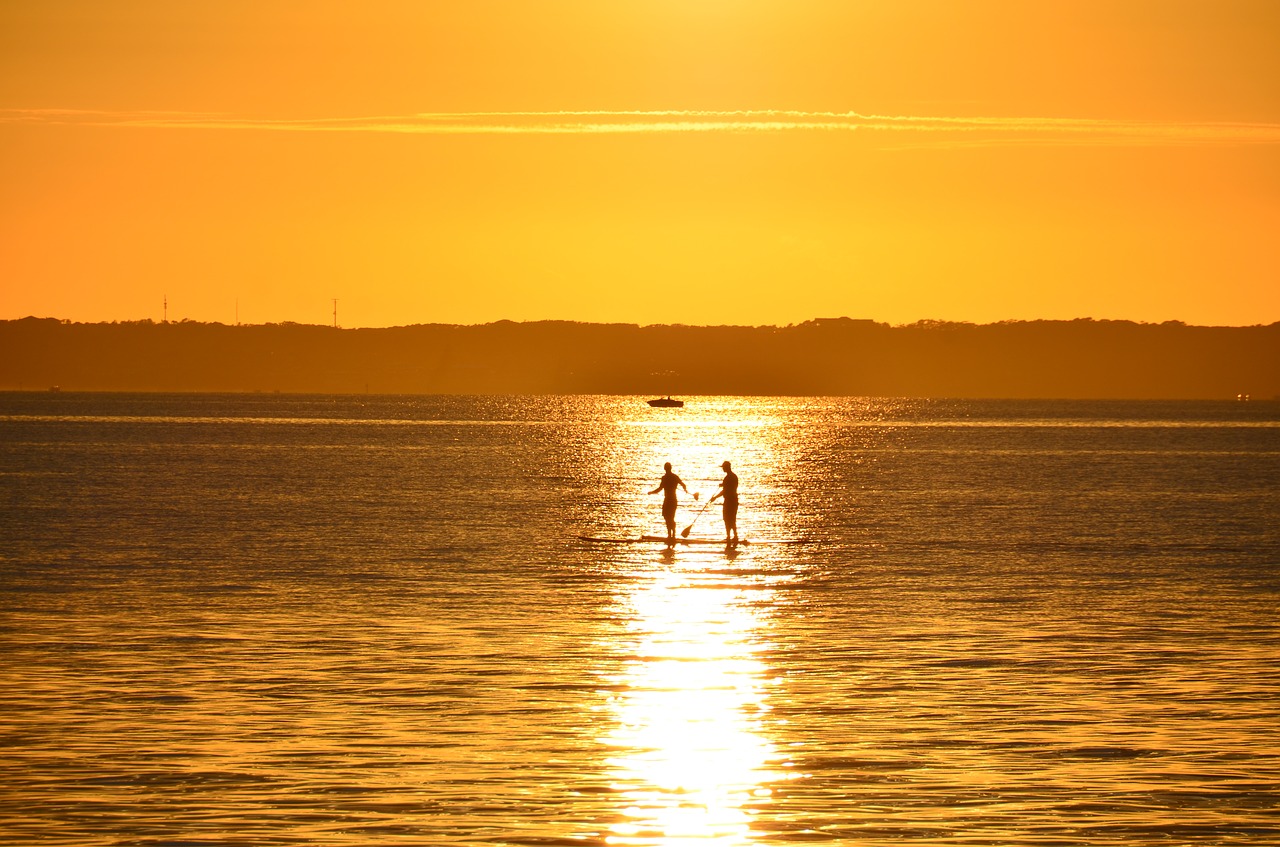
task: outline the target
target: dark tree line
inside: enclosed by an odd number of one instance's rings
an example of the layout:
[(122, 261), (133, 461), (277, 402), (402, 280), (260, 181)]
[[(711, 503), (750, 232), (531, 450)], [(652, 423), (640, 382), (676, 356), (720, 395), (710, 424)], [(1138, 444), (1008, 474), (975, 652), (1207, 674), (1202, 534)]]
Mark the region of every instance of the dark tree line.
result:
[(1280, 398), (1280, 326), (1214, 327), (1090, 320), (1009, 322), (988, 325), (930, 322), (901, 326), (841, 318), (784, 327), (710, 327), (503, 321), (479, 326), (422, 325), (377, 329), (350, 329), (294, 324), (232, 326), (199, 322), (78, 324), (52, 319), (0, 321), (0, 389), (143, 391), (273, 391), (335, 393), (465, 393), (748, 394), (1039, 398), (1225, 398), (1247, 393), (1256, 399)]

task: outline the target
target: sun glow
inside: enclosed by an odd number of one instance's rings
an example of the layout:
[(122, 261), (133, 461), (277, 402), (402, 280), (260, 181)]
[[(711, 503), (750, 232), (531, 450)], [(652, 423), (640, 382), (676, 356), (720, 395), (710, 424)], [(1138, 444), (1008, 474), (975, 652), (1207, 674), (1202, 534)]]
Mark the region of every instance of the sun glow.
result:
[(1070, 3), (715, 2), (542, 0), (346, 3), (116, 3), (0, 3), (0, 185), (0, 320), (42, 315), (75, 321), (156, 320), (326, 323), (337, 297), (346, 327), (565, 320), (597, 323), (778, 326), (843, 315), (893, 323), (1103, 318), (1248, 326), (1280, 317), (1274, 242), (1280, 122), (1280, 4), (1245, 0), (1169, 3), (1080, 0)]

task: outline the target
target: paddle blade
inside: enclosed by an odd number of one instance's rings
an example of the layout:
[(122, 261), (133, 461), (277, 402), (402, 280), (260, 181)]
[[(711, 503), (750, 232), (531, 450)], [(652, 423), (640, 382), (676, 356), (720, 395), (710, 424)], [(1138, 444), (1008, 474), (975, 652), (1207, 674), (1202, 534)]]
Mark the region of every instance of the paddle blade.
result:
[(691, 524), (682, 531), (681, 536), (685, 538), (689, 537), (693, 524)]

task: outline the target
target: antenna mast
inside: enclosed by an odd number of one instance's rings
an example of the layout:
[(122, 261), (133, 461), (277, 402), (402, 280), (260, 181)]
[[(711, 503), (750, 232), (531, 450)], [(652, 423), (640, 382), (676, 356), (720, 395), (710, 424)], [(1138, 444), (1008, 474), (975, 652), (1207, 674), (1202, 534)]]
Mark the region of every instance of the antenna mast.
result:
[(163, 322), (167, 324), (167, 292), (164, 296), (163, 305)]
[(332, 299), (333, 305), (333, 326), (336, 330), (338, 328), (337, 315), (337, 305), (338, 301), (337, 297)]

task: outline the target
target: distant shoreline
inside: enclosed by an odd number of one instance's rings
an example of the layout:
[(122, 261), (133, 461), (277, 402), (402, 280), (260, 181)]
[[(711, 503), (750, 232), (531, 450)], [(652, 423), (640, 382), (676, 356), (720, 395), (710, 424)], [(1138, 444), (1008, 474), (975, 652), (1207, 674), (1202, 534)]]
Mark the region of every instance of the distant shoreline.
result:
[(1023, 321), (981, 325), (932, 321), (900, 326), (850, 318), (824, 319), (783, 327), (596, 324), (556, 321), (347, 329), (290, 323), (250, 325), (190, 322), (71, 323), (50, 317), (0, 321), (0, 390), (219, 393), (357, 394), (702, 395), (933, 397), (964, 399), (1272, 399), (1280, 396), (1280, 323), (1246, 327), (1198, 327), (1176, 322), (1150, 324), (1111, 320)]
[(334, 326), (330, 323), (312, 323), (287, 321), (253, 323), (245, 322), (202, 321), (193, 319), (157, 320), (146, 318), (133, 320), (81, 321), (55, 317), (30, 315), (13, 319), (0, 319), (0, 326), (33, 322), (86, 327), (129, 326), (191, 326), (251, 329), (290, 327), (346, 332), (385, 332), (430, 328), (477, 329), (489, 327), (537, 326), (704, 330), (719, 329), (785, 330), (805, 326), (856, 325), (895, 329), (930, 329), (1003, 327), (1025, 325), (1054, 325), (1075, 324), (1124, 325), (1136, 327), (1184, 327), (1200, 329), (1243, 329), (1280, 326), (1280, 321), (1235, 325), (1193, 324), (1180, 320), (1169, 320), (1158, 322), (1107, 318), (1039, 319), (1012, 319), (981, 323), (936, 319), (923, 319), (907, 323), (894, 323), (867, 318), (836, 317), (812, 319), (796, 324), (706, 324), (662, 323), (649, 324), (617, 321), (577, 321), (565, 319), (539, 319), (522, 321), (502, 319), (477, 323), (451, 323), (437, 322), (400, 324), (389, 326)]

